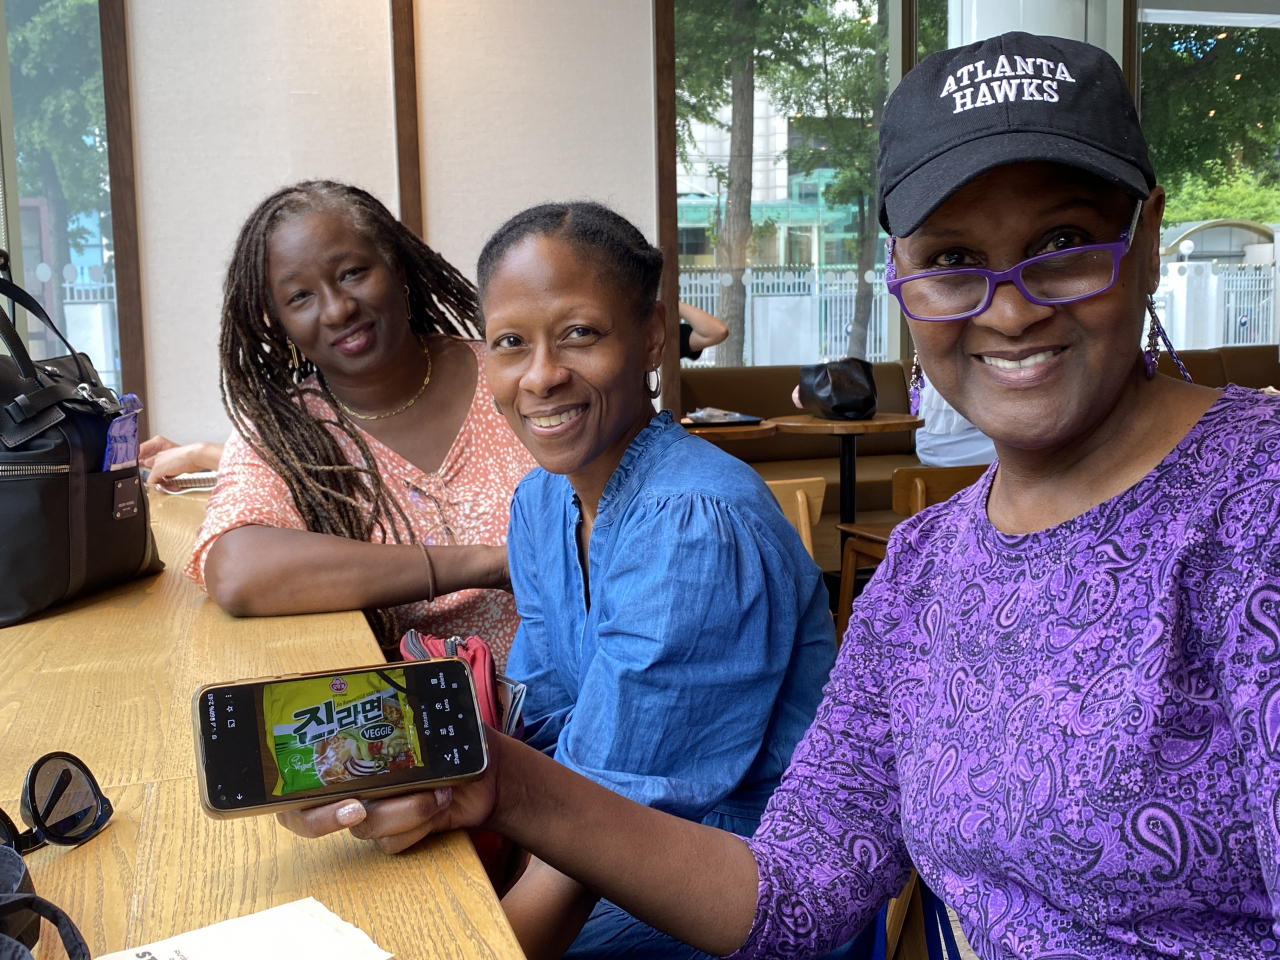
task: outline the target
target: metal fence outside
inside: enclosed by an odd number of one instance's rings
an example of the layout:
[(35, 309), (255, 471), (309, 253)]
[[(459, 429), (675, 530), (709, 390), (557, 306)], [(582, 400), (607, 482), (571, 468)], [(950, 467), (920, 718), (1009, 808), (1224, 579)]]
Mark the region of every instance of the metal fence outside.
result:
[[(768, 297), (813, 298), (818, 320), (818, 354), (808, 362), (820, 362), (845, 357), (856, 306), (857, 275), (853, 269), (834, 269), (815, 271), (809, 264), (746, 270), (743, 277), (747, 292), (744, 361), (747, 366), (756, 365), (752, 350), (755, 299)], [(679, 273), (679, 300), (718, 316), (719, 295), (731, 281), (728, 273), (715, 268), (686, 268)], [(887, 357), (887, 337), (888, 297), (883, 268), (877, 268), (874, 275), (872, 313), (869, 323), (865, 358), (873, 362), (882, 361)], [(683, 361), (693, 366), (715, 366), (715, 347), (705, 349), (698, 361)]]
[(1277, 339), (1274, 322), (1275, 269), (1273, 263), (1232, 265), (1219, 268), (1224, 290), (1224, 302), (1222, 340), (1223, 345), (1250, 345), (1275, 343)]
[(92, 282), (76, 281), (62, 283), (64, 303), (116, 303), (116, 286), (114, 281)]

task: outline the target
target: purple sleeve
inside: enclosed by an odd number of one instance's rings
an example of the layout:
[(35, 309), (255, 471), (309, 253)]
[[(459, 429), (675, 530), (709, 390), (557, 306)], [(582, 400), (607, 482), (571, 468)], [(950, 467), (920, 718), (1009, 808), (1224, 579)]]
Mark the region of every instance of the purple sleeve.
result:
[(879, 627), (902, 617), (901, 605), (873, 585), (856, 604), (846, 638), (812, 726), (797, 747), (790, 766), (770, 802), (756, 834), (749, 842), (759, 870), (758, 906), (750, 934), (734, 958), (820, 956), (856, 935), (906, 880), (911, 865), (902, 840), (900, 799), (886, 690), (890, 684), (878, 666), (891, 643)]
[[(1270, 904), (1253, 904), (1259, 914), (1280, 918), (1280, 552), (1271, 549), (1244, 583), (1237, 603), (1230, 612), (1228, 621), (1220, 625), (1221, 644), (1216, 656), (1217, 672), (1232, 729), (1243, 756), (1243, 771), (1255, 841)], [(1280, 919), (1272, 921), (1273, 934), (1280, 936)]]

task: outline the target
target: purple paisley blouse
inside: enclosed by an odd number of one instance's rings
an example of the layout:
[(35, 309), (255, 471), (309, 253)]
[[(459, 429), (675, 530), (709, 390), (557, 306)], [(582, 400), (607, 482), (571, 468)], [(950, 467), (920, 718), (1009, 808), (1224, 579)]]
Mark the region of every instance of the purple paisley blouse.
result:
[(1063, 524), (1029, 535), (1002, 535), (987, 520), (985, 505), (993, 470), (972, 488), (898, 526), (880, 571), (858, 601), (822, 704), (750, 845), (759, 866), (758, 912), (740, 957), (815, 956), (853, 936), (905, 881), (911, 863), (956, 912), (978, 956), (985, 958), (1251, 958), (1280, 955), (1280, 435), (1280, 400), (1230, 386), (1167, 458), (1132, 489)]

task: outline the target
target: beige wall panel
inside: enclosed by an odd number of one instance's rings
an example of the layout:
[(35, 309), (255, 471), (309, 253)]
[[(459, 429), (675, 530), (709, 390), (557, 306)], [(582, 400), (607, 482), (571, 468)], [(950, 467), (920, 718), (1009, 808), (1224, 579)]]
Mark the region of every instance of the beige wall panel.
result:
[(180, 442), (224, 439), (229, 429), (218, 394), (217, 344), (223, 276), (238, 229), (256, 202), (278, 187), (305, 178), (324, 177), (357, 182), (397, 211), (397, 193), (389, 16), (386, 2), (338, 0), (132, 0), (127, 4), (138, 181), (140, 240), (152, 429)]
[(506, 218), (528, 205), (548, 200), (591, 198), (611, 204), (656, 241), (656, 182), (652, 0), (417, 0), (417, 47), (427, 241), (473, 279), (476, 259), (485, 240)]

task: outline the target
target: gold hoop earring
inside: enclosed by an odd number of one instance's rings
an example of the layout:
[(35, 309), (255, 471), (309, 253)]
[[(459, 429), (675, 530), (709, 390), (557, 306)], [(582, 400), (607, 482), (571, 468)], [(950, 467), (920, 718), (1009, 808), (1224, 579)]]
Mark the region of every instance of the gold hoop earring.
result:
[(289, 339), (288, 343), (291, 360), (290, 365), (291, 369), (297, 370), (300, 369), (300, 365), (298, 353), (295, 345), (291, 339)]

